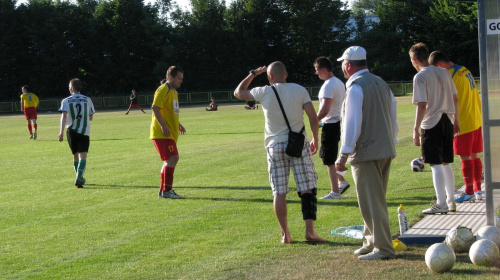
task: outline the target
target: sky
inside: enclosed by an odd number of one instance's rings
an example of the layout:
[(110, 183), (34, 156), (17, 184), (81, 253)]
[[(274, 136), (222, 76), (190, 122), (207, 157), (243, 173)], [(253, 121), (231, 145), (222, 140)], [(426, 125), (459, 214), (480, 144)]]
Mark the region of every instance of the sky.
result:
[[(174, 0), (179, 6), (185, 10), (190, 10), (190, 0)], [(27, 2), (29, 0), (18, 0), (17, 5)], [(145, 4), (150, 3), (156, 1), (154, 0), (144, 0)], [(225, 0), (227, 5), (231, 3), (234, 0)], [(344, 0), (344, 2), (346, 1), (351, 2), (354, 0)]]
[[(179, 6), (185, 10), (188, 10), (190, 6), (190, 0), (174, 0)], [(19, 5), (23, 3), (28, 2), (28, 0), (18, 0), (17, 4)], [(156, 1), (154, 0), (145, 0), (143, 1), (147, 4)], [(226, 4), (228, 4), (234, 0), (226, 0)]]

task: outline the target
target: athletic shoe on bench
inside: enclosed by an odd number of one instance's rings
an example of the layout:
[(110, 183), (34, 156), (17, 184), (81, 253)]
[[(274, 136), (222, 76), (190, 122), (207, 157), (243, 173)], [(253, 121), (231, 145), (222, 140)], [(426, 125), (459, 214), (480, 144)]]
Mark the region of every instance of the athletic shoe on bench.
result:
[(436, 214), (438, 213), (443, 214), (447, 214), (448, 212), (448, 207), (447, 205), (441, 206), (437, 204), (433, 204), (431, 207), (422, 211), (422, 214)]
[(469, 195), (464, 192), (462, 192), (458, 197), (454, 198), (454, 201), (458, 203), (467, 202), (472, 202), (476, 200), (476, 196), (474, 194), (470, 195)]
[(449, 204), (448, 203), (449, 212), (456, 212), (456, 204), (454, 201), (452, 202)]
[(481, 191), (480, 191), (478, 192), (477, 192), (473, 195), (475, 195), (475, 200), (481, 200), (483, 199), (483, 195)]

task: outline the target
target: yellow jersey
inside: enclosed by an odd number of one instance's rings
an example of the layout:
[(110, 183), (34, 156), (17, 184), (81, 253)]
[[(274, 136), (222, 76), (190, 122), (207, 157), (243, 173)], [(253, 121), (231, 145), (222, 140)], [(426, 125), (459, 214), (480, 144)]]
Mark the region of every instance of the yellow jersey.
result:
[(39, 103), (39, 99), (38, 98), (35, 94), (31, 93), (24, 93), (22, 94), (21, 94), (20, 98), (23, 100), (24, 104), (23, 108), (36, 107), (37, 107)]
[(169, 87), (168, 82), (162, 85), (155, 91), (154, 98), (152, 105), (160, 108), (160, 110), (163, 120), (170, 131), (170, 136), (164, 136), (162, 132), (161, 127), (155, 116), (153, 111), (150, 132), (150, 139), (173, 139), (176, 143), (178, 138), (179, 132), (179, 107), (178, 94), (176, 90)]
[(459, 113), (460, 135), (468, 133), (476, 130), (482, 126), (481, 103), (480, 97), (478, 91), (477, 86), (471, 73), (467, 68), (456, 64), (449, 69), (449, 70), (458, 92)]

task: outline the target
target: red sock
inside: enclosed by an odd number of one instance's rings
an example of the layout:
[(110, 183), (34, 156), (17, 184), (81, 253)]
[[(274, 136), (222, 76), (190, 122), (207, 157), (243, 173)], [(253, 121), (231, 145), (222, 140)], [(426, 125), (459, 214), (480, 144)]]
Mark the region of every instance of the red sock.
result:
[(168, 191), (172, 190), (173, 180), (173, 178), (175, 167), (166, 167), (166, 170), (164, 171), (166, 175), (165, 176), (165, 190)]
[(28, 129), (30, 134), (32, 134), (32, 127), (31, 123), (28, 123)]
[(33, 124), (34, 130), (37, 130), (37, 123), (35, 123)]
[(473, 179), (473, 160), (464, 160), (466, 161), (462, 161), (462, 173), (465, 185), (465, 193), (470, 195), (474, 194), (473, 187), (474, 180)]
[(474, 188), (474, 192), (478, 192), (481, 191), (482, 177), (482, 170), (483, 166), (480, 158), (477, 158), (473, 160), (473, 176)]

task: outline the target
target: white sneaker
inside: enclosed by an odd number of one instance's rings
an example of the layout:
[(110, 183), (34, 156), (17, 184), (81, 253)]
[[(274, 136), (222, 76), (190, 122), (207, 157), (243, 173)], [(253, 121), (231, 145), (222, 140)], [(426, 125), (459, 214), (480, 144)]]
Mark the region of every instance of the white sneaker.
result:
[(329, 194), (325, 196), (320, 198), (321, 199), (337, 199), (335, 200), (341, 199), (341, 194), (332, 192), (329, 193)]
[(448, 212), (448, 207), (447, 205), (443, 206), (441, 206), (437, 204), (433, 204), (431, 207), (422, 211), (422, 214), (436, 214), (438, 213), (443, 214), (447, 214)]
[(339, 193), (342, 194), (347, 190), (350, 186), (349, 182), (345, 181), (339, 181), (339, 187), (338, 185), (339, 191)]

